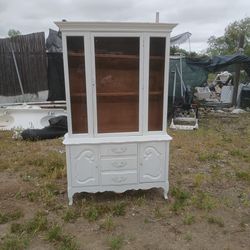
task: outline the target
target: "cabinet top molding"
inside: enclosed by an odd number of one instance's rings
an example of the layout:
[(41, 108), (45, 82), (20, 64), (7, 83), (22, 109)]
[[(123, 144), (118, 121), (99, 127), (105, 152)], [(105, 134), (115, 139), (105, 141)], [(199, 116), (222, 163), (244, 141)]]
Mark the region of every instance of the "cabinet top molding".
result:
[(107, 32), (113, 32), (111, 31), (118, 32), (157, 32), (168, 33), (172, 31), (172, 29), (178, 24), (172, 23), (154, 23), (132, 22), (79, 22), (64, 21), (60, 22), (55, 22), (55, 23), (59, 28), (62, 32), (73, 31), (86, 31)]

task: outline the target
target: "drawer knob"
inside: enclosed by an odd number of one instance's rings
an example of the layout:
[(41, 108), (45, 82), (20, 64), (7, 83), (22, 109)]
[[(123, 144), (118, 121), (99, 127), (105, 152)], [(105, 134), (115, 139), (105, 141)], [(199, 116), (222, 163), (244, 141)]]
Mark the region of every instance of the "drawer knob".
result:
[(125, 161), (117, 162), (119, 161), (115, 161), (111, 163), (113, 164), (112, 165), (116, 168), (122, 168), (126, 166), (127, 164), (127, 162)]
[(120, 154), (126, 152), (127, 148), (126, 147), (123, 147), (119, 148), (112, 148), (111, 151), (116, 154)]
[(126, 181), (127, 179), (127, 177), (121, 176), (117, 177), (113, 177), (112, 180), (113, 182), (117, 183), (121, 183)]

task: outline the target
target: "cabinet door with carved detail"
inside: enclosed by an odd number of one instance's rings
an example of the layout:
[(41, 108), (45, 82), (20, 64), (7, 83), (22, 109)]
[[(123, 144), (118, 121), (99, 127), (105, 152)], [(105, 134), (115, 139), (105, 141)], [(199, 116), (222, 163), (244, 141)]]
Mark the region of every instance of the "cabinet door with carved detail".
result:
[(72, 146), (71, 149), (71, 168), (72, 186), (91, 186), (98, 185), (98, 162), (97, 164), (98, 155), (97, 148), (94, 146), (81, 145), (77, 146)]
[(140, 145), (140, 166), (139, 170), (140, 174), (140, 181), (141, 183), (146, 182), (160, 182), (165, 180), (166, 165), (165, 158), (166, 151), (166, 147), (164, 142), (152, 142), (148, 143), (144, 143)]

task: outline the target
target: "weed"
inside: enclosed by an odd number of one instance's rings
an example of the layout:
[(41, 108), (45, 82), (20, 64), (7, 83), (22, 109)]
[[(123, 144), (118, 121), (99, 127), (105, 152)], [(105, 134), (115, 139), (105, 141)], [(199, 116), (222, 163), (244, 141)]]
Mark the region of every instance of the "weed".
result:
[(136, 205), (140, 207), (144, 205), (145, 205), (146, 201), (146, 199), (145, 195), (141, 195), (143, 196), (138, 197), (136, 201), (135, 202)]
[(85, 214), (85, 216), (89, 221), (93, 221), (97, 220), (98, 216), (99, 218), (99, 213), (97, 208), (93, 206), (89, 208)]
[(6, 213), (0, 213), (0, 224), (4, 224), (11, 221), (16, 220), (22, 217), (23, 217), (23, 212), (19, 210), (15, 210), (17, 211)]
[(124, 237), (122, 236), (115, 236), (111, 238), (108, 241), (109, 248), (112, 250), (117, 250), (121, 249), (124, 243)]
[(20, 237), (19, 235), (11, 234), (7, 234), (3, 239), (3, 240), (0, 244), (0, 249), (5, 250), (16, 250), (27, 249), (29, 242), (28, 238), (23, 235)]
[(18, 200), (19, 200), (23, 197), (21, 191), (19, 191), (15, 194), (15, 198)]
[(200, 153), (198, 156), (198, 160), (202, 162), (207, 161), (215, 161), (220, 159), (222, 157), (216, 152), (207, 152), (209, 153), (202, 152), (204, 153)]
[(209, 194), (205, 192), (201, 191), (199, 191), (196, 195), (192, 197), (193, 204), (198, 208), (203, 210), (207, 210), (208, 211), (212, 209), (216, 206), (216, 202), (214, 198)]
[(188, 213), (188, 215), (187, 213), (183, 219), (183, 223), (186, 225), (190, 225), (194, 223), (195, 222), (195, 218), (194, 215), (192, 215)]
[(241, 221), (239, 225), (242, 231), (245, 231), (247, 226), (247, 224), (245, 222)]
[(239, 196), (238, 196), (240, 200), (241, 204), (242, 204), (247, 207), (250, 205), (250, 201), (249, 197), (247, 193), (242, 192), (242, 194), (241, 192)]
[(236, 172), (235, 174), (238, 180), (242, 180), (250, 182), (250, 172), (238, 171), (240, 172)]
[(112, 231), (115, 227), (115, 225), (111, 215), (109, 215), (105, 218), (104, 222), (100, 225), (100, 228), (104, 229), (108, 231)]
[(219, 226), (220, 227), (224, 227), (224, 222), (222, 218), (216, 217), (211, 216), (211, 217), (208, 218), (208, 223), (213, 224), (215, 224)]
[(34, 202), (38, 201), (39, 195), (39, 193), (34, 191), (30, 192), (27, 193), (27, 197), (30, 202)]
[(77, 244), (73, 239), (71, 236), (63, 234), (63, 232), (60, 226), (58, 225), (53, 225), (51, 229), (47, 232), (46, 236), (46, 240), (50, 241), (48, 242), (53, 242), (57, 245), (59, 245), (58, 249), (59, 248), (61, 250), (75, 250), (79, 249), (78, 245)]
[(25, 229), (24, 225), (23, 225), (19, 223), (13, 223), (12, 222), (11, 227), (10, 229), (11, 233), (18, 234), (20, 234), (24, 232), (25, 230)]
[(42, 177), (46, 177), (51, 179), (55, 179), (63, 177), (66, 175), (65, 160), (65, 156), (56, 152), (51, 152), (47, 155), (45, 155), (38, 157), (30, 159), (26, 162), (30, 165), (31, 165), (39, 167), (40, 176)]
[(117, 216), (121, 216), (125, 215), (126, 211), (126, 203), (124, 202), (120, 202), (116, 204), (115, 204), (113, 208), (112, 209), (114, 215)]
[(79, 248), (78, 244), (75, 242), (73, 237), (68, 235), (63, 235), (63, 239), (60, 245), (59, 249), (62, 250), (78, 250)]
[(250, 157), (249, 153), (241, 149), (235, 149), (230, 151), (231, 156), (239, 158), (248, 162), (249, 162), (250, 158)]
[(194, 178), (194, 186), (196, 187), (200, 187), (205, 178), (205, 176), (206, 175), (202, 174), (198, 173), (200, 174), (196, 174)]
[(187, 201), (190, 196), (190, 194), (188, 192), (184, 191), (183, 192), (180, 188), (176, 187), (178, 188), (173, 188), (171, 192), (171, 194), (175, 199), (174, 204), (173, 204), (171, 209), (176, 212), (177, 212), (182, 209), (183, 209), (183, 208), (186, 204)]
[(52, 242), (61, 241), (62, 239), (62, 230), (60, 226), (58, 225), (53, 225), (52, 228), (49, 229), (46, 235), (46, 239), (50, 242)]
[(184, 237), (185, 240), (188, 241), (192, 241), (192, 237), (191, 233), (186, 233)]
[(47, 217), (42, 213), (37, 213), (34, 218), (27, 222), (26, 226), (25, 224), (25, 229), (27, 233), (32, 234), (36, 234), (38, 232), (43, 231), (47, 229), (48, 225)]
[(75, 222), (78, 217), (79, 217), (79, 214), (76, 210), (72, 209), (67, 209), (64, 214), (62, 218), (65, 222)]

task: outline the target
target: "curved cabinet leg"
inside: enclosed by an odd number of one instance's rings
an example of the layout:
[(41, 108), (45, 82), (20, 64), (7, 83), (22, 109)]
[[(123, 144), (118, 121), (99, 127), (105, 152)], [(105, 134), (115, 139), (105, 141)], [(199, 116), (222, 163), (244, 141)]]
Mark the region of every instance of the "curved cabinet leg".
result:
[(167, 182), (165, 187), (164, 188), (164, 199), (166, 199), (167, 201), (168, 197), (169, 186), (169, 182)]
[(73, 206), (73, 194), (69, 189), (68, 192), (68, 197), (70, 207), (72, 204)]
[(72, 196), (68, 198), (69, 200), (69, 206), (73, 205), (73, 197)]

